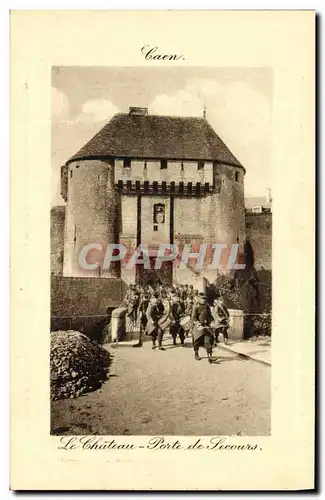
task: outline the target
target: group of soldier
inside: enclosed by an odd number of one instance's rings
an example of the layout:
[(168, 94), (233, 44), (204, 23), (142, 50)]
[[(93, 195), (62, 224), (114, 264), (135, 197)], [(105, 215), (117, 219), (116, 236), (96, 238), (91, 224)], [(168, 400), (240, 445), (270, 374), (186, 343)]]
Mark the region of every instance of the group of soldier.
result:
[(131, 285), (125, 299), (127, 310), (127, 318), (131, 327), (137, 325), (139, 329), (139, 342), (133, 347), (142, 347), (145, 334), (151, 336), (152, 342), (152, 349), (164, 350), (162, 344), (164, 333), (168, 330), (173, 340), (173, 344), (177, 346), (177, 339), (179, 338), (181, 346), (185, 346), (185, 338), (191, 335), (195, 359), (200, 361), (199, 348), (204, 347), (207, 353), (208, 361), (212, 362), (213, 347), (219, 342), (219, 335), (223, 334), (224, 342), (228, 344), (229, 313), (221, 296), (216, 296), (212, 304), (208, 303), (206, 294), (198, 291), (191, 285), (168, 286), (161, 284), (144, 286)]

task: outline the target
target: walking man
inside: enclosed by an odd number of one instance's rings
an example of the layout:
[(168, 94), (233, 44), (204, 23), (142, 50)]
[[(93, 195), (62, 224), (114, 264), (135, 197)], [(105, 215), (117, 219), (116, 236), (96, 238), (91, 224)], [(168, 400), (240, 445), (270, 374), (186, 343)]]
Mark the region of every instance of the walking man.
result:
[(185, 333), (183, 328), (180, 323), (180, 321), (185, 312), (185, 308), (180, 296), (177, 294), (173, 294), (171, 300), (170, 316), (172, 321), (170, 328), (170, 333), (173, 339), (173, 345), (177, 345), (176, 341), (177, 335), (179, 335), (180, 341), (182, 346), (184, 346)]
[(145, 333), (147, 326), (148, 321), (147, 312), (149, 304), (149, 296), (146, 292), (144, 294), (140, 300), (139, 313), (140, 318), (139, 333), (139, 342), (132, 347), (142, 347), (143, 343), (143, 337)]
[(152, 349), (156, 349), (156, 341), (158, 341), (159, 350), (163, 350), (162, 345), (163, 331), (159, 324), (159, 320), (163, 317), (164, 313), (164, 307), (159, 297), (159, 293), (155, 292), (151, 301), (148, 308), (148, 328), (147, 326), (148, 335), (151, 335), (152, 339)]
[(214, 336), (212, 328), (210, 328), (210, 323), (214, 320), (209, 306), (207, 303), (206, 297), (204, 293), (200, 293), (198, 297), (198, 301), (195, 305), (193, 309), (192, 319), (194, 324), (192, 332), (195, 360), (200, 360), (199, 353), (199, 347), (205, 347), (207, 354), (209, 363), (213, 362), (212, 358), (212, 354), (214, 341)]

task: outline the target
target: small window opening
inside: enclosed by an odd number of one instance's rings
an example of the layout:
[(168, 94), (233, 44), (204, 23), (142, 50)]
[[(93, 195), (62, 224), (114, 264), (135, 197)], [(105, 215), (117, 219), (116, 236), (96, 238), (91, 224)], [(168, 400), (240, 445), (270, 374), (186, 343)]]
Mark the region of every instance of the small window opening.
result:
[(154, 232), (158, 231), (158, 225), (155, 224), (153, 227), (153, 231), (156, 231)]
[(239, 182), (239, 172), (235, 172), (235, 181), (238, 182)]
[(70, 177), (71, 179), (73, 175), (73, 171), (71, 170), (70, 170)]
[(204, 170), (204, 161), (199, 161), (198, 164), (198, 170)]
[(123, 162), (123, 167), (126, 168), (131, 168), (131, 159), (124, 159)]
[(161, 160), (160, 167), (161, 170), (166, 169), (167, 169), (167, 160)]

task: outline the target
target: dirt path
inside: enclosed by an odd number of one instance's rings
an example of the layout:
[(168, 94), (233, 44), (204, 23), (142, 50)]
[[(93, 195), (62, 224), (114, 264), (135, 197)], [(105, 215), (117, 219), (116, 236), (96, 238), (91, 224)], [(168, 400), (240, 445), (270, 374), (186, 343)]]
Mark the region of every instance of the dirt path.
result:
[(164, 341), (165, 351), (152, 350), (149, 342), (139, 349), (130, 347), (108, 348), (113, 357), (110, 369), (110, 377), (100, 390), (74, 400), (62, 400), (52, 403), (52, 432), (56, 434), (138, 435), (270, 435), (270, 367), (251, 361), (244, 360), (223, 350), (214, 349), (218, 359), (215, 364), (209, 365), (206, 359), (195, 361), (190, 343), (184, 348), (172, 346), (170, 338)]

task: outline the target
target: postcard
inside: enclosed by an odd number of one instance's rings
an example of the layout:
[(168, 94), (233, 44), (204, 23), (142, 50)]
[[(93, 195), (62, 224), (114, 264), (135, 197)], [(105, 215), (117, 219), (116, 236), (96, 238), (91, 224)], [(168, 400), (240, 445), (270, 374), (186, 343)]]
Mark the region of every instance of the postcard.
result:
[(314, 490), (315, 335), (314, 320), (315, 24), (314, 11), (18, 11), (11, 11), (11, 490), (235, 491)]

